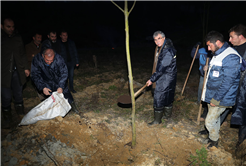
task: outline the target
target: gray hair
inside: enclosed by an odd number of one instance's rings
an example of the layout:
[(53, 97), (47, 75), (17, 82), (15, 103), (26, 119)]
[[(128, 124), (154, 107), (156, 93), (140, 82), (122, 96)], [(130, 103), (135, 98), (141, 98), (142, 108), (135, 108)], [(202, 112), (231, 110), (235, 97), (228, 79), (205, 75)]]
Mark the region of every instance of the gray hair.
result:
[(165, 37), (165, 34), (161, 31), (156, 31), (155, 33), (154, 31), (153, 38), (154, 38), (158, 36), (159, 34), (163, 37)]

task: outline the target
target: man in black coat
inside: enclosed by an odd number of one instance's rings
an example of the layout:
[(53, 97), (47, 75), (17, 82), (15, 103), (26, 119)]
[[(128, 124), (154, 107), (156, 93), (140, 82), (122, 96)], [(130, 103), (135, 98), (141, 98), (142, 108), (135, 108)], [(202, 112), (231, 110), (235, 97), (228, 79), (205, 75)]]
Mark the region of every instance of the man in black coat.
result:
[(31, 77), (38, 90), (42, 92), (47, 97), (49, 97), (53, 91), (57, 91), (59, 93), (63, 93), (64, 97), (64, 98), (68, 99), (68, 101), (71, 106), (73, 111), (74, 111), (78, 114), (79, 113), (76, 106), (74, 102), (74, 100), (68, 88), (67, 83), (68, 71), (65, 63), (62, 57), (58, 54), (54, 52), (47, 43), (44, 43), (41, 50), (42, 53), (37, 54), (33, 59), (31, 69)]
[(150, 126), (156, 124), (160, 124), (161, 122), (162, 117), (167, 120), (171, 117), (172, 111), (172, 103), (173, 103), (176, 84), (177, 73), (176, 60), (176, 51), (170, 39), (166, 38), (164, 33), (160, 31), (156, 31), (153, 35), (154, 41), (157, 46), (156, 47), (155, 59), (154, 68), (155, 70), (149, 80), (145, 83), (149, 86), (153, 84), (151, 83), (156, 83), (156, 87), (154, 93), (154, 121), (150, 123), (147, 124)]
[(12, 92), (15, 102), (15, 109), (19, 115), (24, 115), (24, 110), (22, 92), (22, 88), (26, 81), (26, 77), (28, 77), (30, 73), (28, 64), (24, 49), (24, 45), (21, 36), (15, 33), (14, 21), (9, 18), (5, 18), (7, 19), (3, 19), (3, 23), (1, 25), (2, 32), (1, 35), (1, 92), (2, 108), (4, 120), (7, 122), (2, 125), (7, 125), (4, 127), (8, 128), (12, 120), (11, 108)]
[[(238, 125), (239, 125), (239, 133), (238, 137), (239, 137), (237, 145), (237, 148), (246, 138), (246, 70), (242, 72), (241, 73), (240, 81), (239, 85), (239, 89), (238, 92), (235, 106), (233, 110), (234, 112), (232, 115), (231, 120), (231, 124)], [(246, 26), (242, 25), (243, 24), (238, 24), (230, 29), (229, 32), (229, 36), (230, 36), (229, 40), (232, 44), (234, 47), (243, 58), (246, 62)]]
[(71, 92), (76, 93), (76, 91), (74, 89), (73, 82), (74, 70), (75, 66), (78, 67), (79, 65), (79, 60), (77, 50), (74, 42), (70, 39), (68, 37), (67, 31), (63, 30), (62, 29), (60, 36), (62, 45), (61, 48), (61, 56), (63, 57), (68, 69), (68, 76), (69, 84), (69, 88)]

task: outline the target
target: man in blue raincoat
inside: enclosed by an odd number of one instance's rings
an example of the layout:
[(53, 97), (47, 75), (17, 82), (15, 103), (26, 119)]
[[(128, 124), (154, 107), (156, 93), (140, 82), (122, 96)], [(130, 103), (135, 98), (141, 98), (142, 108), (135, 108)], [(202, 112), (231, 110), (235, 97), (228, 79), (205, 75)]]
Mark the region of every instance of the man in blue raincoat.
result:
[(156, 83), (156, 85), (154, 93), (154, 121), (150, 123), (147, 124), (151, 126), (155, 124), (160, 124), (161, 122), (162, 116), (164, 119), (168, 119), (171, 117), (172, 111), (172, 105), (174, 98), (176, 83), (177, 74), (176, 59), (176, 51), (170, 39), (166, 38), (164, 33), (160, 31), (156, 31), (153, 35), (154, 41), (157, 46), (156, 47), (155, 59), (154, 68), (155, 70), (149, 80), (145, 83), (149, 86), (153, 84), (151, 83)]
[(69, 90), (67, 85), (68, 71), (65, 63), (62, 57), (53, 50), (48, 43), (44, 43), (42, 47), (41, 52), (39, 53), (33, 58), (31, 66), (31, 77), (37, 88), (40, 91), (47, 97), (53, 92), (56, 91), (59, 93), (63, 93), (64, 97), (64, 98), (68, 99), (69, 104), (71, 105), (72, 109), (75, 113), (79, 113), (74, 102), (74, 100)]

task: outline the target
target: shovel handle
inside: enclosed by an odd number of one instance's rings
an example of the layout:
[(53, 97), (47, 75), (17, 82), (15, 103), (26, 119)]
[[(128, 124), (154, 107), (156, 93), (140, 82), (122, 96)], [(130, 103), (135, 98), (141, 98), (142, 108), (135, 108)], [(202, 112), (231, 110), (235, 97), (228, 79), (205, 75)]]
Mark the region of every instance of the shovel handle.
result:
[(147, 84), (145, 85), (134, 94), (134, 97), (138, 96), (143, 89), (146, 88)]

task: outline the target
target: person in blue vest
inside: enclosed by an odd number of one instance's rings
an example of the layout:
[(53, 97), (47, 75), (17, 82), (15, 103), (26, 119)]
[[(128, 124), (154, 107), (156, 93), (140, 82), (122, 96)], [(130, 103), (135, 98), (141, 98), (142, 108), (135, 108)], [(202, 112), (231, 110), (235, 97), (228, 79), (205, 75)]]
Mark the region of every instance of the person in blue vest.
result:
[(213, 54), (213, 56), (209, 64), (208, 73), (202, 95), (202, 101), (207, 102), (208, 104), (208, 112), (207, 116), (205, 120), (205, 125), (209, 133), (208, 138), (207, 138), (201, 142), (205, 143), (209, 143), (207, 148), (209, 149), (213, 146), (218, 147), (219, 136), (220, 124), (220, 115), (227, 109), (225, 108), (230, 108), (235, 105), (237, 93), (237, 90), (239, 86), (240, 75), (242, 60), (242, 58), (235, 49), (231, 48), (228, 43), (224, 41), (224, 38), (222, 34), (216, 31), (212, 31), (207, 34), (206, 39), (206, 44)]
[[(231, 124), (235, 125), (239, 125), (239, 129), (238, 140), (236, 147), (237, 149), (241, 143), (246, 139), (246, 70), (241, 70), (241, 74), (240, 81), (237, 98), (235, 106), (233, 110), (233, 113), (231, 117)], [(246, 62), (246, 26), (242, 25), (243, 24), (239, 24), (232, 27), (229, 31), (229, 41), (238, 52), (243, 58)]]
[[(200, 76), (198, 90), (198, 94), (197, 103), (200, 104), (201, 100), (201, 96), (203, 84), (204, 78), (204, 72), (203, 68), (206, 64), (206, 60), (208, 56), (210, 61), (211, 57), (211, 53), (210, 52), (205, 49), (207, 48), (200, 48), (197, 53), (196, 58), (197, 59), (199, 59), (199, 70)], [(200, 121), (204, 121), (206, 117), (208, 112), (207, 103), (202, 102), (202, 105), (204, 109), (203, 113), (200, 118)], [(201, 45), (201, 42), (199, 42), (192, 48), (191, 55), (192, 59), (195, 55), (196, 49), (198, 45)]]

